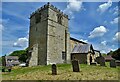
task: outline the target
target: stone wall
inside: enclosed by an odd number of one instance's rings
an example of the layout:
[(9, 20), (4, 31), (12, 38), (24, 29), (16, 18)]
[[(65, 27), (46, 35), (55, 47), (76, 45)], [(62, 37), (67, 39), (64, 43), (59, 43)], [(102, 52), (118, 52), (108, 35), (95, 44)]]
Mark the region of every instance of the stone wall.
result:
[(87, 62), (87, 53), (82, 54), (78, 53), (71, 54), (72, 56), (72, 60), (75, 59), (79, 60), (79, 63), (82, 64), (86, 64)]
[(38, 64), (38, 44), (34, 44), (32, 48), (31, 57), (29, 63), (30, 68), (32, 66), (37, 66)]
[[(35, 60), (37, 56), (38, 60), (38, 65), (45, 65), (55, 63), (59, 63), (68, 62), (67, 60), (71, 61), (70, 60), (70, 56), (69, 47), (70, 47), (69, 43), (70, 35), (69, 37), (68, 26), (68, 16), (63, 14), (62, 12), (52, 5), (48, 4), (46, 5), (45, 5), (33, 13), (32, 14), (30, 18), (30, 26), (29, 43), (29, 49), (31, 49), (32, 48), (34, 44), (38, 44), (38, 53), (35, 53), (37, 52), (33, 50), (32, 54), (31, 58), (32, 57), (29, 63), (29, 64), (33, 65), (32, 61), (33, 62), (37, 62)], [(63, 52), (66, 53), (66, 59), (63, 60), (62, 58), (62, 54)], [(58, 14), (61, 18), (61, 23), (57, 20), (59, 19)], [(38, 20), (40, 21), (35, 21)]]
[(32, 61), (33, 62), (37, 62), (32, 60), (36, 60), (36, 56), (38, 59), (36, 66), (37, 65), (46, 65), (47, 63), (47, 31), (48, 23), (47, 19), (48, 13), (47, 14), (48, 10), (47, 9), (45, 10), (40, 11), (42, 12), (37, 12), (35, 13), (41, 15), (40, 21), (37, 23), (36, 22), (35, 15), (33, 15), (30, 19), (30, 24), (29, 39), (29, 49), (30, 51), (32, 47), (36, 44), (38, 44), (38, 53), (34, 53), (37, 52), (33, 50), (32, 55), (30, 61), (29, 60), (29, 66), (31, 66), (34, 64), (30, 63)]
[[(93, 62), (95, 62), (95, 55), (91, 53), (88, 53), (87, 58), (87, 64), (90, 65), (91, 62), (95, 63)], [(90, 62), (90, 61), (90, 56), (92, 59), (93, 60)]]
[[(59, 63), (63, 63), (64, 61), (62, 58), (62, 52), (67, 52), (67, 49), (66, 49), (68, 45), (67, 46), (67, 42), (69, 42), (66, 36), (67, 36), (68, 28), (68, 19), (66, 19), (63, 15), (62, 20), (62, 24), (59, 24), (58, 21), (57, 16), (59, 13), (55, 11), (50, 8), (49, 7), (49, 12), (48, 23), (47, 42), (47, 64)], [(69, 36), (68, 37), (69, 39)]]
[(70, 38), (70, 34), (71, 33), (67, 32), (67, 42), (66, 40), (67, 44), (67, 50), (66, 48), (67, 52), (67, 61), (65, 62), (70, 63), (71, 63), (71, 49)]

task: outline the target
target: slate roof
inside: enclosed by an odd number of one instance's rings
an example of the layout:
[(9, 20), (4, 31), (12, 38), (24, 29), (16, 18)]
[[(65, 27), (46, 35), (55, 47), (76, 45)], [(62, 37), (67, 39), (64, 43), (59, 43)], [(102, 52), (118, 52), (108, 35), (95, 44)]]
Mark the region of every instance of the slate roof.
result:
[(18, 56), (6, 56), (6, 59), (18, 59)]
[(115, 58), (111, 58), (113, 57), (110, 55), (108, 55), (104, 57), (106, 59), (104, 60), (109, 60), (109, 61)]
[(88, 53), (89, 52), (92, 45), (90, 44), (86, 44), (80, 45), (82, 44), (79, 44), (75, 45), (75, 46), (72, 52), (73, 53)]
[(19, 59), (18, 61), (18, 56), (5, 56), (6, 60), (6, 66), (11, 66), (20, 64)]

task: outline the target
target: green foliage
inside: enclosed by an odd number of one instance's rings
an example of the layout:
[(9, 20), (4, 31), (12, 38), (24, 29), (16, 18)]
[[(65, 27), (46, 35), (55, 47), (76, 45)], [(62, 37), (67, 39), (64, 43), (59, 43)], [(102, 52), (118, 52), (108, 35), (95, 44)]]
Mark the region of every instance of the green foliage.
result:
[(120, 48), (118, 48), (118, 49), (114, 51), (111, 53), (112, 57), (118, 60), (120, 60)]
[(107, 56), (107, 54), (105, 53), (100, 54), (103, 56)]
[(112, 55), (114, 51), (109, 51), (111, 52), (107, 53), (107, 55)]
[(26, 62), (27, 58), (28, 58), (27, 54), (27, 50), (18, 50), (13, 52), (8, 56), (18, 56), (19, 57), (19, 61), (22, 62)]

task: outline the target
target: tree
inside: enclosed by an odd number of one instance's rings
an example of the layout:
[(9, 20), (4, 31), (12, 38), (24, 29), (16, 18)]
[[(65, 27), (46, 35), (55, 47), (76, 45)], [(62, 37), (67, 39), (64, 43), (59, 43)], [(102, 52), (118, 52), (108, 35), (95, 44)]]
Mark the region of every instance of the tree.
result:
[(112, 57), (118, 60), (120, 60), (120, 48), (119, 48), (113, 52), (112, 53)]
[(14, 51), (10, 54), (8, 55), (11, 56), (18, 56), (19, 57), (19, 61), (22, 62), (26, 62), (27, 58), (28, 58), (27, 53), (27, 49), (25, 50), (20, 50)]
[(112, 55), (113, 51), (112, 50), (108, 53), (106, 54), (108, 55)]

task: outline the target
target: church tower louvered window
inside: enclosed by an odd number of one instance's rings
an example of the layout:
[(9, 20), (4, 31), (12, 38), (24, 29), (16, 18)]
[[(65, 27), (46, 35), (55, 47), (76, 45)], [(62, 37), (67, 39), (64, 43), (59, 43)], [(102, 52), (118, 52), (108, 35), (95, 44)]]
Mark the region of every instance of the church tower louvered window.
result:
[(37, 14), (35, 14), (36, 23), (39, 23), (41, 20), (41, 13)]
[(62, 15), (61, 14), (57, 14), (57, 22), (60, 24), (62, 24)]

